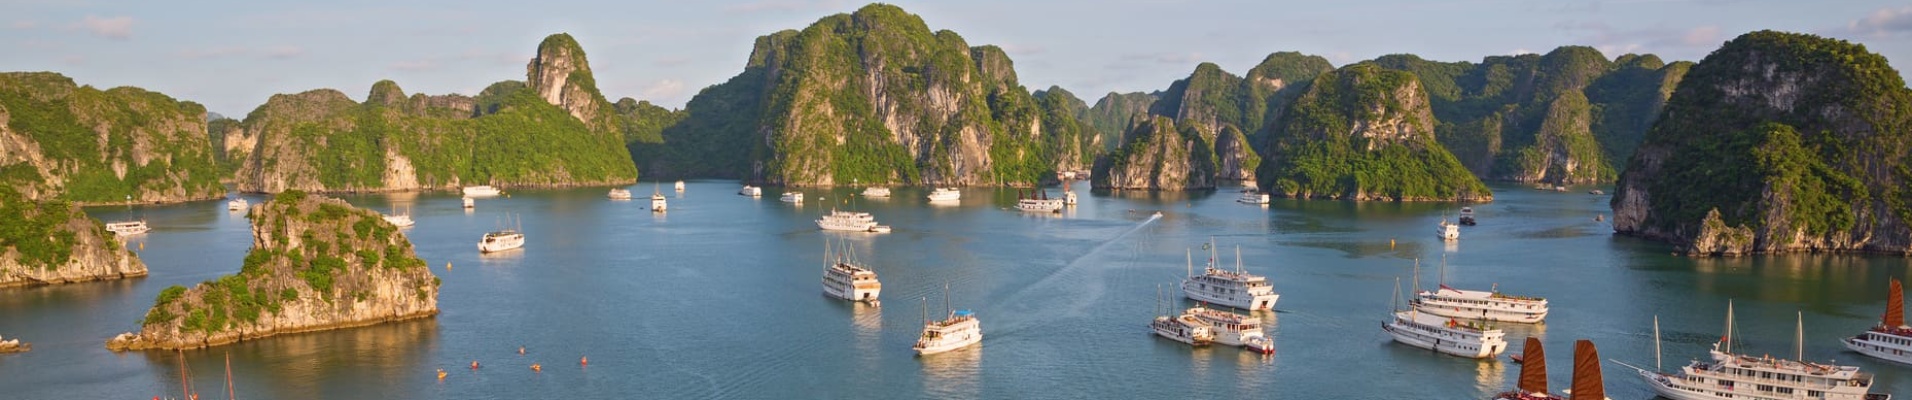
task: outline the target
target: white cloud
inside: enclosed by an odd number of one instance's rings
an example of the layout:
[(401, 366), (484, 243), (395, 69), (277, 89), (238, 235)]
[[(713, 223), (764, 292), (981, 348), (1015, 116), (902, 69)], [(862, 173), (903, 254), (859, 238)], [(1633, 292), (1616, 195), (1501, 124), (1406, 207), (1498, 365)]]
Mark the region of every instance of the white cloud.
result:
[(403, 71), (425, 71), (437, 69), (438, 63), (429, 59), (423, 60), (411, 60), (398, 62), (391, 65), (392, 68)]
[(664, 100), (677, 98), (685, 93), (685, 84), (680, 81), (672, 79), (664, 79), (656, 81), (641, 91), (642, 99), (657, 102)]
[(132, 32), (133, 18), (128, 16), (112, 17), (99, 17), (92, 15), (86, 15), (78, 26), (97, 36), (112, 39), (121, 40), (130, 39)]
[(1506, 54), (1512, 56), (1517, 56), (1527, 54), (1537, 54), (1537, 53), (1528, 49), (1524, 48), (1517, 48), (1510, 51)]
[(1855, 33), (1882, 37), (1912, 33), (1912, 6), (1904, 6), (1898, 8), (1886, 7), (1876, 10), (1864, 17), (1853, 21), (1848, 24), (1848, 29)]
[(305, 50), (301, 47), (289, 45), (280, 45), (266, 48), (261, 51), (266, 57), (274, 59), (288, 59), (295, 58), (305, 55)]

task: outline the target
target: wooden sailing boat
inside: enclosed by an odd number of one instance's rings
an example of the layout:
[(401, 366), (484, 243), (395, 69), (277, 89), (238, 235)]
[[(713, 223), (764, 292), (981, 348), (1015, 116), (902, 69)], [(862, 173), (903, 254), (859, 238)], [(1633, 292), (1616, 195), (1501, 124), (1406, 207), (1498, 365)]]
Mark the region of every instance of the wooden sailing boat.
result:
[(1581, 339), (1576, 342), (1574, 354), (1573, 375), (1570, 388), (1562, 391), (1569, 397), (1562, 397), (1549, 394), (1547, 386), (1547, 374), (1543, 347), (1537, 338), (1529, 337), (1523, 346), (1522, 365), (1517, 390), (1498, 394), (1493, 398), (1497, 400), (1601, 400), (1605, 399), (1599, 359), (1596, 348), (1590, 340)]
[(1840, 339), (1848, 349), (1866, 356), (1904, 364), (1912, 364), (1912, 327), (1906, 326), (1904, 319), (1904, 291), (1900, 281), (1895, 278), (1890, 281), (1886, 310), (1881, 316), (1880, 324), (1851, 337)]
[(1576, 342), (1574, 353), (1574, 370), (1570, 390), (1566, 391), (1569, 396), (1569, 400), (1606, 400), (1600, 362), (1596, 347), (1590, 340), (1582, 339)]

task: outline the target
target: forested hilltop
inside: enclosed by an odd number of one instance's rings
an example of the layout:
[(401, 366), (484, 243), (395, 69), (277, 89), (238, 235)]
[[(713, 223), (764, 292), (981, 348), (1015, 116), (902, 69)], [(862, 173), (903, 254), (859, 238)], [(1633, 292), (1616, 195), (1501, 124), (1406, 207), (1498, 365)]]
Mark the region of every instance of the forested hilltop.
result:
[(1317, 76), (1272, 126), (1263, 152), (1269, 159), (1261, 164), (1260, 187), (1275, 195), (1300, 198), (1407, 201), (1492, 201), (1490, 191), (1435, 140), (1434, 120), (1426, 91), (1414, 75), (1366, 64), (1355, 64)]
[(218, 198), (224, 194), (206, 133), (205, 107), (135, 87), (121, 87), (104, 90), (78, 85), (66, 76), (48, 72), (0, 73), (0, 184), (17, 189), (26, 200), (39, 201), (56, 199), (86, 204), (173, 202)]
[(757, 38), (743, 73), (724, 83), (704, 89), (687, 104), (682, 116), (651, 110), (648, 115), (682, 120), (661, 130), (658, 142), (647, 142), (641, 131), (630, 148), (640, 162), (663, 175), (737, 178), (769, 184), (803, 186), (849, 185), (853, 182), (916, 185), (1026, 185), (1052, 178), (1058, 169), (1081, 169), (1096, 137), (1086, 125), (1054, 116), (1074, 116), (1072, 97), (1053, 90), (1054, 100), (1040, 101), (1018, 82), (1011, 59), (996, 46), (971, 46), (955, 31), (933, 31), (918, 17), (892, 5), (872, 4), (853, 13), (827, 16), (802, 30), (787, 30)]
[(363, 104), (334, 89), (276, 95), (246, 116), (236, 130), (222, 134), (227, 158), (239, 157), (235, 179), (240, 190), (252, 192), (308, 191), (317, 192), (347, 192), (434, 189), (483, 184), (511, 187), (626, 184), (635, 181), (637, 172), (624, 145), (625, 125), (616, 106), (605, 100), (596, 85), (582, 47), (566, 33), (547, 36), (527, 66), (526, 80), (496, 82), (475, 96), (406, 94), (392, 81), (375, 82)]
[(1693, 255), (1730, 255), (1816, 251), (1853, 251), (1912, 254), (1912, 165), (1906, 157), (1912, 149), (1912, 91), (1886, 59), (1858, 44), (1806, 34), (1760, 31), (1738, 36), (1700, 61), (1685, 77), (1627, 165), (1612, 200), (1615, 232), (1671, 242)]

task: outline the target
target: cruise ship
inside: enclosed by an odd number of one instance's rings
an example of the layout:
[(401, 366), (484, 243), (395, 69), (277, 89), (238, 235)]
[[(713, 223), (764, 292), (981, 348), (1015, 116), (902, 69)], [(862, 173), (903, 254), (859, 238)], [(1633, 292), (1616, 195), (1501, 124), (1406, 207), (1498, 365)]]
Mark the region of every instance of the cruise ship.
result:
[(614, 188), (607, 193), (608, 198), (614, 200), (630, 200), (634, 198), (632, 194), (628, 189)]
[[(1803, 354), (1803, 313), (1796, 329), (1795, 359), (1776, 358), (1769, 355), (1753, 356), (1733, 353), (1733, 311), (1729, 301), (1725, 336), (1709, 350), (1710, 360), (1694, 360), (1675, 373), (1665, 373), (1622, 364), (1634, 369), (1653, 392), (1662, 397), (1679, 400), (1758, 399), (1827, 399), (1850, 400), (1889, 400), (1891, 395), (1870, 393), (1874, 377), (1855, 366), (1843, 366), (1806, 361)], [(1659, 357), (1659, 336), (1656, 322), (1655, 331), (1656, 365)]]
[(1529, 323), (1542, 323), (1549, 312), (1548, 301), (1543, 298), (1501, 294), (1496, 284), (1490, 291), (1466, 290), (1457, 289), (1444, 284), (1446, 261), (1443, 257), (1440, 273), (1441, 280), (1437, 290), (1417, 292), (1409, 304), (1418, 311), (1443, 317), (1502, 322)]
[(1445, 241), (1455, 241), (1459, 239), (1460, 235), (1459, 225), (1446, 221), (1444, 217), (1439, 223), (1437, 231), (1437, 236)]
[(1470, 207), (1463, 207), (1460, 211), (1458, 221), (1460, 225), (1473, 226), (1477, 224), (1474, 214), (1474, 210)]
[(1200, 320), (1195, 316), (1188, 313), (1177, 315), (1168, 312), (1172, 307), (1164, 304), (1160, 286), (1157, 286), (1157, 296), (1156, 315), (1149, 325), (1152, 332), (1156, 335), (1193, 346), (1205, 346), (1211, 344), (1215, 339), (1213, 330), (1204, 322)]
[(136, 235), (148, 232), (150, 229), (144, 220), (131, 220), (129, 221), (123, 221), (107, 223), (105, 225), (106, 230), (113, 232), (117, 235)]
[(249, 206), (249, 202), (245, 199), (236, 197), (227, 203), (227, 207), (229, 211), (245, 211)]
[(650, 208), (654, 213), (665, 212), (668, 210), (668, 202), (665, 196), (663, 196), (660, 191), (654, 189), (654, 193), (650, 198)]
[(1898, 363), (1912, 365), (1912, 327), (1907, 326), (1904, 321), (1903, 296), (1903, 289), (1900, 281), (1894, 277), (1890, 282), (1886, 312), (1881, 316), (1881, 324), (1852, 337), (1841, 339), (1847, 348), (1863, 355)]
[(1192, 270), (1192, 254), (1189, 258), (1187, 276), (1182, 286), (1185, 296), (1190, 299), (1225, 306), (1250, 310), (1271, 310), (1279, 297), (1274, 291), (1265, 277), (1247, 273), (1242, 269), (1239, 247), (1237, 249), (1237, 265), (1233, 271), (1217, 268), (1213, 242), (1204, 245), (1210, 252), (1208, 263), (1205, 267), (1203, 275), (1193, 275)]
[(1263, 354), (1271, 354), (1275, 351), (1272, 342), (1263, 331), (1260, 318), (1221, 310), (1198, 306), (1186, 310), (1184, 314), (1193, 317), (1207, 327), (1212, 335), (1214, 343), (1240, 347)]
[(795, 203), (799, 203), (803, 202), (804, 198), (803, 193), (799, 192), (786, 192), (778, 199), (783, 202)]
[(950, 351), (979, 343), (983, 336), (979, 321), (971, 310), (950, 310), (947, 285), (945, 289), (947, 318), (939, 321), (932, 321), (927, 318), (927, 302), (924, 298), (924, 317), (925, 323), (923, 331), (912, 348), (919, 356), (923, 356)]
[(829, 231), (841, 231), (887, 233), (891, 231), (890, 227), (877, 224), (870, 213), (862, 212), (841, 211), (833, 209), (816, 221), (819, 228)]
[[(1388, 320), (1383, 322), (1381, 328), (1391, 336), (1396, 342), (1455, 356), (1470, 358), (1492, 358), (1504, 351), (1506, 346), (1501, 330), (1488, 327), (1476, 322), (1466, 322), (1419, 312), (1412, 309), (1404, 311), (1397, 309), (1392, 311)], [(1397, 279), (1394, 299), (1389, 303), (1399, 305), (1400, 285)]]
[(481, 185), (477, 186), (468, 186), (462, 188), (463, 197), (480, 197), (497, 196), (502, 193), (500, 190), (492, 186), (486, 185)]
[(684, 181), (680, 180), (674, 182), (674, 191), (681, 192), (685, 191), (686, 187)]
[(1038, 190), (1033, 193), (1025, 196), (1019, 192), (1017, 204), (1014, 206), (1019, 210), (1027, 212), (1036, 212), (1059, 213), (1065, 205), (1064, 199), (1052, 199), (1047, 197), (1046, 190)]
[(504, 229), (486, 233), (477, 245), (478, 249), (483, 253), (491, 253), (504, 251), (521, 248), (524, 244), (524, 235), (518, 231), (513, 229)]
[(926, 197), (931, 201), (958, 201), (961, 197), (961, 192), (959, 189), (951, 188), (936, 188)]
[(891, 196), (891, 189), (884, 187), (868, 187), (861, 192), (861, 195), (865, 197), (876, 198), (886, 198)]
[(748, 185), (744, 185), (737, 194), (749, 197), (762, 197), (762, 189), (759, 187)]
[(867, 302), (872, 305), (879, 305), (881, 283), (873, 270), (857, 265), (849, 254), (854, 254), (846, 249), (832, 254), (826, 243), (825, 257), (829, 265), (824, 270), (822, 281), (823, 292), (832, 297), (853, 301)]
[(1270, 194), (1265, 193), (1261, 193), (1257, 190), (1252, 188), (1242, 190), (1240, 197), (1238, 197), (1237, 201), (1242, 203), (1251, 204), (1269, 204), (1271, 200)]
[(1538, 338), (1528, 337), (1524, 345), (1518, 384), (1515, 390), (1494, 395), (1493, 400), (1606, 400), (1597, 350), (1590, 340), (1578, 340), (1575, 344), (1572, 380), (1566, 397), (1551, 394), (1548, 389), (1546, 363), (1543, 348)]
[(404, 228), (414, 226), (416, 222), (410, 217), (409, 212), (399, 213), (395, 209), (393, 213), (381, 216), (384, 220), (399, 228)]

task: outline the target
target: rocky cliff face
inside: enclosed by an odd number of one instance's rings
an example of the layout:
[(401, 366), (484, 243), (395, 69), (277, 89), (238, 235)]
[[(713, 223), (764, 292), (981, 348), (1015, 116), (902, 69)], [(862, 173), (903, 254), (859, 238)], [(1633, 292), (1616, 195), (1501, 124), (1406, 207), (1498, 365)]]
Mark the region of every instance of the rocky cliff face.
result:
[(1103, 189), (1184, 190), (1214, 188), (1216, 164), (1212, 148), (1195, 127), (1178, 127), (1171, 118), (1156, 116), (1139, 122), (1124, 135), (1124, 143), (1116, 150), (1097, 160), (1091, 177), (1092, 188)]
[(1253, 150), (1251, 145), (1243, 132), (1233, 126), (1225, 126), (1215, 140), (1214, 152), (1217, 156), (1217, 167), (1215, 171), (1219, 180), (1243, 182), (1251, 182), (1255, 181), (1254, 171), (1258, 168), (1261, 160)]
[(1141, 118), (1145, 118), (1154, 103), (1158, 101), (1159, 93), (1143, 93), (1139, 92), (1125, 93), (1109, 92), (1088, 110), (1078, 116), (1101, 135), (1102, 151), (1113, 150), (1122, 143), (1122, 136), (1134, 123), (1139, 123)]
[(770, 184), (809, 186), (847, 185), (851, 182), (956, 186), (987, 184), (1029, 184), (1053, 175), (1054, 148), (1072, 146), (1042, 123), (1039, 109), (1027, 90), (1017, 83), (1010, 59), (996, 46), (971, 46), (953, 31), (931, 31), (919, 18), (891, 5), (873, 4), (850, 14), (828, 16), (800, 31), (784, 31), (758, 38), (744, 72), (726, 83), (706, 89), (688, 103), (686, 120), (662, 131), (667, 148), (680, 149), (668, 160), (675, 170), (704, 171), (713, 176), (734, 176)]
[(0, 184), (20, 189), (26, 198), (36, 200), (60, 199), (89, 204), (172, 202), (218, 198), (224, 193), (214, 161), (203, 106), (136, 88), (122, 87), (102, 91), (89, 86), (79, 86), (67, 77), (52, 73), (0, 73)]
[(1654, 123), (1621, 176), (1612, 201), (1615, 232), (1671, 242), (1693, 255), (1728, 255), (1821, 251), (1849, 251), (1912, 254), (1912, 207), (1906, 202), (1912, 169), (1905, 156), (1912, 148), (1912, 92), (1884, 58), (1850, 42), (1803, 34), (1764, 31), (1745, 34), (1725, 44), (1692, 68), (1668, 101), (1662, 118)]
[(1434, 121), (1427, 94), (1414, 75), (1366, 64), (1357, 64), (1318, 76), (1277, 121), (1265, 152), (1269, 161), (1261, 164), (1260, 187), (1275, 195), (1304, 198), (1410, 201), (1491, 201), (1491, 193), (1434, 139)]
[(238, 273), (189, 288), (177, 286), (163, 290), (137, 332), (122, 334), (106, 343), (113, 350), (176, 349), (200, 348), (288, 333), (351, 327), (436, 315), (439, 282), (423, 261), (414, 255), (410, 241), (376, 212), (355, 208), (340, 200), (307, 195), (293, 190), (253, 208), (248, 217), (253, 223), (254, 244)]
[[(1160, 95), (1161, 99), (1151, 105), (1148, 113), (1173, 118), (1178, 126), (1193, 127), (1208, 143), (1232, 147), (1212, 149), (1223, 158), (1216, 171), (1217, 179), (1236, 180), (1254, 179), (1254, 163), (1246, 161), (1259, 158), (1254, 147), (1243, 143), (1259, 143), (1267, 123), (1277, 118), (1290, 102), (1301, 93), (1309, 81), (1334, 68), (1325, 58), (1293, 52), (1278, 52), (1268, 56), (1244, 77), (1236, 76), (1211, 63), (1200, 63), (1189, 77), (1175, 82)], [(1224, 132), (1230, 129), (1238, 131), (1243, 138), (1226, 138)]]
[(546, 39), (527, 74), (534, 84), (512, 81), (495, 83), (477, 96), (406, 94), (394, 81), (375, 82), (362, 104), (333, 89), (320, 89), (292, 95), (276, 95), (247, 116), (238, 135), (227, 135), (229, 154), (245, 156), (234, 178), (240, 191), (272, 193), (289, 190), (317, 192), (366, 192), (456, 188), (463, 185), (488, 184), (508, 187), (600, 185), (634, 182), (637, 173), (625, 145), (619, 118), (597, 93), (582, 51), (569, 36), (560, 34)]
[(0, 220), (7, 221), (8, 229), (0, 230), (0, 288), (118, 279), (148, 275), (144, 264), (97, 221), (86, 216), (78, 207), (62, 201), (41, 202), (31, 201), (10, 188), (0, 188)]
[(1096, 156), (1102, 153), (1101, 134), (1079, 117), (1088, 111), (1088, 105), (1072, 93), (1058, 86), (1052, 86), (1048, 89), (1035, 91), (1032, 95), (1041, 113), (1040, 119), (1044, 134), (1051, 137), (1044, 142), (1049, 146), (1043, 150), (1052, 157), (1051, 169), (1055, 171), (1081, 171), (1090, 166)]
[(1504, 181), (1579, 184), (1610, 181), (1617, 175), (1618, 165), (1628, 156), (1671, 89), (1686, 70), (1686, 64), (1665, 65), (1652, 55), (1625, 55), (1612, 62), (1594, 48), (1567, 45), (1544, 55), (1494, 56), (1477, 63), (1427, 61), (1411, 55), (1388, 55), (1369, 62), (1386, 68), (1414, 73), (1426, 86), (1432, 101), (1438, 139), (1478, 176)]

